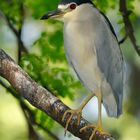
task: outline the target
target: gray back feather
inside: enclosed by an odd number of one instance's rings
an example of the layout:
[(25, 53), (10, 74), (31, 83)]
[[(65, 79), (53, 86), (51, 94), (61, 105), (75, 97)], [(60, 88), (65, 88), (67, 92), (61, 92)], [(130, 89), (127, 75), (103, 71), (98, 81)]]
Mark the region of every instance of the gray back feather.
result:
[(122, 107), (123, 89), (123, 59), (121, 51), (117, 40), (115, 34), (114, 36), (114, 31), (112, 34), (110, 27), (111, 24), (107, 22), (109, 22), (105, 17), (101, 15), (104, 22), (100, 23), (103, 24), (99, 30), (102, 30), (98, 32), (100, 34), (96, 36), (99, 37), (100, 35), (100, 42), (98, 38), (95, 38), (94, 42), (96, 47), (97, 60), (98, 66), (99, 66), (107, 81), (110, 85), (112, 89), (116, 101), (117, 107), (117, 116), (119, 116), (122, 112)]

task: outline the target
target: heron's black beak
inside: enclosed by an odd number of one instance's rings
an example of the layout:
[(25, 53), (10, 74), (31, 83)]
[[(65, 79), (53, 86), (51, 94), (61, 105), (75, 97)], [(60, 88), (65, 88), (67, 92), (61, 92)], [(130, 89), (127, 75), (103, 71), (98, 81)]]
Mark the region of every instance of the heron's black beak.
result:
[(41, 17), (41, 20), (43, 20), (51, 18), (59, 18), (61, 17), (66, 13), (62, 11), (63, 10), (58, 9), (57, 10), (51, 11)]

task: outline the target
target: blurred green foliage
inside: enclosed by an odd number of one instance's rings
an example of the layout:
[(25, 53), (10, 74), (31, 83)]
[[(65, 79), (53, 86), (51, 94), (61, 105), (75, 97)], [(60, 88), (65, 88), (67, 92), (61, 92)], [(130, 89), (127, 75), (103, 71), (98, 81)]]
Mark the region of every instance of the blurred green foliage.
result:
[[(50, 0), (35, 0), (37, 1), (29, 0), (0, 0), (0, 20), (3, 22), (0, 22), (0, 28), (3, 28), (5, 23), (5, 18), (9, 17), (8, 18), (15, 29), (20, 29), (24, 30), (24, 23), (28, 24), (27, 23), (31, 21), (38, 22), (42, 28), (40, 32), (38, 33), (38, 37), (32, 42), (32, 46), (27, 46), (24, 44), (29, 50), (30, 53), (23, 53), (20, 63), (22, 67), (33, 79), (52, 92), (52, 93), (60, 98), (66, 97), (71, 100), (74, 100), (74, 96), (77, 91), (78, 93), (81, 86), (79, 82), (69, 71), (64, 52), (63, 45), (62, 23), (54, 21), (47, 21), (47, 23), (42, 24), (39, 20), (42, 15), (48, 11), (56, 8), (59, 0), (52, 1)], [(140, 108), (140, 103), (139, 101), (140, 97), (139, 93), (140, 93), (139, 85), (140, 81), (140, 70), (137, 64), (133, 63), (136, 59), (136, 55), (133, 49), (124, 49), (124, 54), (126, 55), (126, 59), (131, 61), (130, 65), (132, 66), (133, 72), (133, 78), (130, 84), (132, 87), (130, 90), (130, 96), (126, 95), (128, 98), (126, 105), (128, 112), (133, 116), (139, 116)], [(44, 113), (36, 109), (31, 106), (30, 107), (34, 116), (35, 120), (43, 126), (47, 128), (52, 129), (56, 127), (53, 120)], [(119, 9), (119, 0), (94, 0), (95, 5), (102, 11), (105, 13), (107, 13), (113, 9)], [(135, 10), (135, 3), (140, 4), (139, 0), (127, 0), (127, 6), (135, 12), (131, 15), (133, 23), (140, 21), (138, 14)], [(124, 34), (124, 29), (123, 25), (122, 18), (118, 18), (117, 20), (120, 27), (121, 34)], [(120, 139), (124, 140), (126, 139), (121, 138), (121, 131), (110, 128), (115, 135)], [(128, 42), (123, 46), (131, 46)], [(117, 10), (116, 15), (120, 14)], [(17, 42), (18, 45), (18, 38), (16, 38)], [(137, 24), (137, 28), (139, 26), (140, 24)], [(27, 33), (26, 36), (30, 36)]]

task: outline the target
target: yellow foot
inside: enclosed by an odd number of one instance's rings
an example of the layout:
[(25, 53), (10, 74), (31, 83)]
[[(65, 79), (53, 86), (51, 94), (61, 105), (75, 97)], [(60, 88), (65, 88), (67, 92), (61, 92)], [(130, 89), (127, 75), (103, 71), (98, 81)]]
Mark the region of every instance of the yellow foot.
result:
[(90, 140), (91, 140), (95, 137), (93, 136), (99, 135), (103, 137), (103, 138), (107, 138), (111, 136), (110, 134), (104, 131), (100, 125), (95, 126), (93, 125), (90, 125), (86, 126), (80, 129), (80, 132), (84, 131), (86, 129), (92, 128), (93, 130), (93, 131), (89, 139)]
[(65, 130), (65, 134), (66, 136), (66, 132), (69, 124), (73, 116), (77, 116), (77, 127), (79, 125), (81, 116), (81, 109), (77, 109), (75, 110), (67, 110), (64, 114), (62, 120), (63, 121), (64, 121), (67, 114), (71, 114), (70, 115), (66, 122)]

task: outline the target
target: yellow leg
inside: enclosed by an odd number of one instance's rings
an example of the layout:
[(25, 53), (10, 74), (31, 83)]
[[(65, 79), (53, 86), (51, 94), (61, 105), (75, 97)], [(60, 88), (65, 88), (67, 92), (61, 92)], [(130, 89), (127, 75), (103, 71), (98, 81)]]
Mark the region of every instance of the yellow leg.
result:
[(101, 117), (102, 113), (101, 115), (102, 111), (102, 96), (100, 92), (97, 96), (98, 100), (98, 126), (100, 129), (101, 131), (102, 129), (102, 117), (101, 119), (102, 115)]
[(90, 140), (92, 140), (95, 135), (96, 131), (97, 131), (101, 134), (106, 136), (110, 136), (111, 135), (103, 131), (102, 122), (101, 114), (102, 116), (101, 111), (102, 113), (102, 96), (100, 92), (99, 91), (96, 95), (96, 96), (98, 99), (98, 121), (96, 126), (94, 125), (90, 125), (86, 126), (81, 129), (80, 128), (80, 132), (81, 132), (86, 129), (89, 128), (93, 128), (94, 130), (91, 135), (89, 139)]
[(77, 117), (77, 125), (79, 125), (82, 112), (83, 108), (84, 108), (91, 98), (95, 96), (95, 94), (92, 94), (86, 98), (83, 102), (78, 109), (72, 110), (67, 110), (64, 114), (62, 118), (62, 121), (64, 121), (67, 114), (70, 113), (70, 116), (66, 122), (65, 131), (65, 135), (67, 130), (67, 129), (70, 122), (72, 118), (72, 117), (76, 115)]

